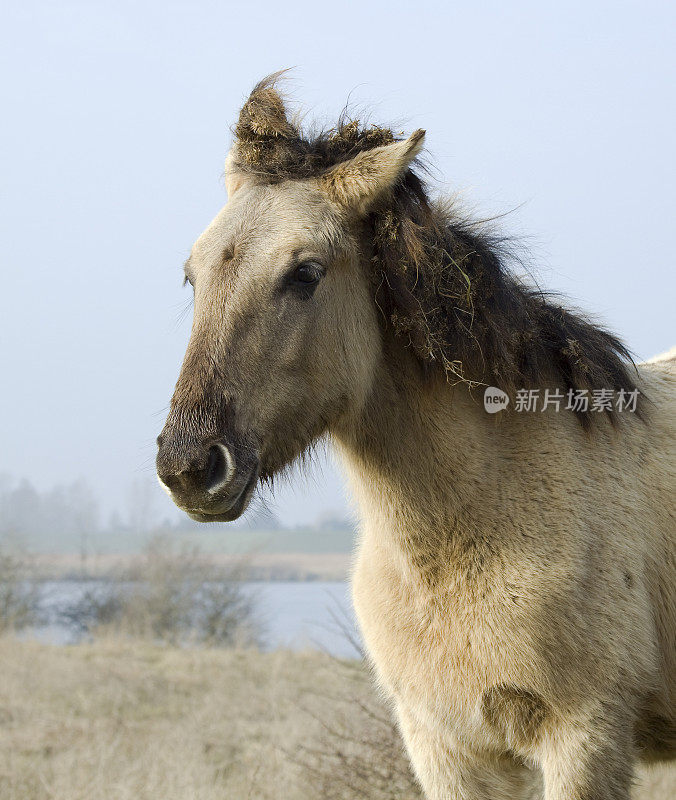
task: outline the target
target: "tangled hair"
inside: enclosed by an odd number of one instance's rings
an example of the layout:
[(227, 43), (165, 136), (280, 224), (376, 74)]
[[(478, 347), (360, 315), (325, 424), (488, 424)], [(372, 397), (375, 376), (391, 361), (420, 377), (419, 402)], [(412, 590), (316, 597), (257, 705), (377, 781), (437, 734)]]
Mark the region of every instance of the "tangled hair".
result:
[[(465, 220), (451, 204), (430, 200), (425, 184), (413, 167), (408, 169), (389, 195), (380, 201), (366, 220), (372, 235), (372, 278), (375, 300), (387, 323), (411, 347), (426, 370), (442, 370), (449, 379), (497, 386), (511, 394), (522, 388), (556, 387), (565, 390), (636, 390), (630, 352), (617, 337), (580, 315), (564, 308), (552, 296), (522, 284), (510, 270), (506, 241), (492, 234), (484, 224)], [(233, 168), (259, 182), (268, 183), (317, 177), (361, 152), (396, 141), (391, 128), (361, 125), (344, 114), (333, 129), (309, 134), (287, 118), (284, 102), (274, 87), (278, 73), (257, 84), (244, 106), (234, 129)], [(585, 429), (604, 415), (586, 410), (577, 414)], [(614, 408), (604, 412), (613, 424), (617, 421)]]

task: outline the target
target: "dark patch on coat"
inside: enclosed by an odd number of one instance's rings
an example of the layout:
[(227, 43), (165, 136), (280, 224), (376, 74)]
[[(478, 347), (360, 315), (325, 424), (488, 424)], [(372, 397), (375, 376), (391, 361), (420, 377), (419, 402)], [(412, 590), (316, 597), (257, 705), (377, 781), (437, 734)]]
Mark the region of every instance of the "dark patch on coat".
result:
[(641, 756), (646, 762), (676, 760), (676, 723), (657, 713), (649, 712), (641, 716), (635, 725), (635, 742), (641, 752)]
[(541, 729), (550, 714), (549, 708), (545, 701), (532, 691), (509, 685), (490, 687), (482, 696), (481, 710), (486, 722), (501, 733), (510, 746), (527, 747), (537, 739)]

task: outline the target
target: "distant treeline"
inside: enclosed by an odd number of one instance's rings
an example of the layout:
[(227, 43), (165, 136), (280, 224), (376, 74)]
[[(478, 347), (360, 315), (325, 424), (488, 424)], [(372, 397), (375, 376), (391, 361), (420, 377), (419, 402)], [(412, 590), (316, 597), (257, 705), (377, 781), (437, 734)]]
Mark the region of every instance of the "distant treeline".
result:
[[(41, 491), (26, 479), (16, 479), (6, 474), (0, 474), (0, 544), (15, 543), (34, 551), (79, 554), (84, 557), (96, 553), (136, 553), (150, 534), (193, 535), (197, 529), (207, 550), (247, 550), (254, 548), (269, 550), (268, 539), (276, 540), (273, 549), (283, 552), (343, 552), (349, 545), (353, 525), (346, 519), (327, 516), (318, 519), (313, 525), (300, 528), (285, 527), (272, 511), (262, 504), (255, 505), (242, 521), (231, 525), (207, 526), (192, 521), (185, 515), (162, 517), (157, 509), (162, 498), (156, 482), (150, 479), (137, 479), (130, 484), (125, 507), (104, 515), (100, 501), (92, 487), (83, 479)], [(313, 541), (312, 532), (323, 532), (319, 541)]]

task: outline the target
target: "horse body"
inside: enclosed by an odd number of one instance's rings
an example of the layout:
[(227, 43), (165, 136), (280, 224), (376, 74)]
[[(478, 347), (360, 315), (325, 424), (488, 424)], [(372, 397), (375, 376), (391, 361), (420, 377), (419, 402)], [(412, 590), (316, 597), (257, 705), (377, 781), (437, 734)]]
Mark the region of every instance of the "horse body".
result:
[[(676, 756), (676, 406), (676, 360), (666, 357), (634, 369), (625, 346), (610, 333), (521, 282), (509, 269), (499, 240), (443, 202), (432, 201), (414, 168), (424, 132), (397, 141), (390, 130), (343, 121), (332, 131), (308, 139), (289, 118), (271, 80), (258, 85), (241, 111), (225, 170), (229, 202), (196, 242), (184, 271), (194, 290), (195, 308), (191, 338), (159, 442), (157, 476), (178, 505), (199, 521), (230, 521), (244, 513), (258, 481), (271, 479), (326, 433), (331, 436), (345, 463), (363, 520), (353, 578), (355, 609), (382, 689), (393, 701), (414, 768), (430, 800), (510, 800), (536, 796), (551, 800), (628, 800), (636, 758), (659, 760)], [(540, 391), (641, 393), (637, 410), (555, 410), (487, 414), (480, 399), (485, 384), (513, 393), (521, 387)]]
[[(657, 365), (642, 368), (644, 390), (654, 400), (648, 433), (639, 419), (588, 438), (571, 417), (551, 412), (534, 429), (532, 421), (516, 414), (496, 425), (463, 388), (438, 385), (430, 396), (400, 397), (385, 406), (402, 411), (387, 429), (379, 422), (336, 435), (364, 520), (353, 580), (354, 605), (378, 677), (394, 703), (419, 776), (430, 798), (446, 798), (460, 760), (449, 761), (449, 752), (463, 753), (475, 773), (466, 779), (480, 798), (487, 782), (508, 797), (518, 797), (514, 771), (524, 764), (544, 764), (552, 741), (567, 729), (601, 738), (586, 768), (602, 786), (613, 787), (613, 774), (631, 764), (631, 730), (654, 729), (658, 717), (663, 740), (644, 742), (644, 757), (665, 757), (676, 742), (676, 674), (675, 651), (676, 564), (674, 560), (674, 441), (676, 373)], [(570, 759), (584, 761), (578, 748)], [(623, 796), (596, 792), (589, 797)], [(420, 396), (414, 381), (406, 388)], [(501, 763), (508, 753), (512, 770)], [(391, 386), (407, 385), (395, 377)], [(626, 739), (623, 753), (617, 737)]]

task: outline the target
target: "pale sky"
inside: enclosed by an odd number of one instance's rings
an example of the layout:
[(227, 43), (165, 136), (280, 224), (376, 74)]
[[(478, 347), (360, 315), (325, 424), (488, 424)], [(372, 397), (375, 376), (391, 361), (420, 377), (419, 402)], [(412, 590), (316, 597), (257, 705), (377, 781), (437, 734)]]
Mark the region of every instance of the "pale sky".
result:
[[(333, 122), (346, 101), (370, 107), (373, 121), (393, 121), (404, 131), (424, 127), (440, 190), (458, 192), (482, 214), (519, 209), (503, 221), (504, 230), (526, 236), (540, 284), (562, 291), (616, 330), (642, 358), (676, 345), (672, 243), (675, 214), (674, 99), (676, 15), (672, 3), (449, 2), (282, 3), (150, 2), (44, 2), (26, 1), (5, 6), (0, 20), (2, 177), (0, 220), (3, 241), (0, 335), (3, 377), (0, 398), (0, 468), (43, 487), (85, 476), (110, 507), (122, 503), (132, 479), (153, 476), (155, 445), (189, 333), (189, 292), (181, 288), (181, 266), (194, 240), (226, 200), (221, 171), (237, 111), (252, 85), (270, 71), (296, 66), (288, 89), (310, 116)], [(286, 523), (300, 522), (345, 505), (337, 471), (329, 465), (310, 480), (277, 492), (273, 507)], [(170, 503), (158, 491), (158, 507), (170, 514)]]

